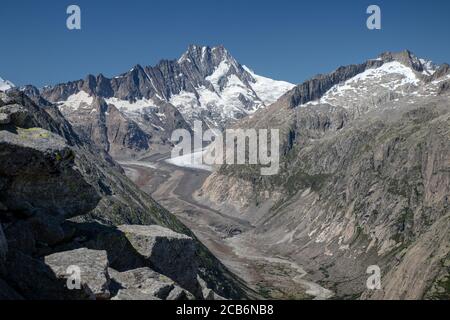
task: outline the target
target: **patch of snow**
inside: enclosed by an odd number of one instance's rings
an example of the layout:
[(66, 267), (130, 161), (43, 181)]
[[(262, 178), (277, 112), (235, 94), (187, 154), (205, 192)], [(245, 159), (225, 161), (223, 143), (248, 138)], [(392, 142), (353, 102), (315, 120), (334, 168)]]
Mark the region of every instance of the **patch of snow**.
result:
[(6, 91), (15, 87), (15, 85), (11, 82), (7, 80), (5, 80), (0, 77), (0, 91)]
[(420, 58), (417, 57), (413, 55), (413, 58), (422, 65), (424, 69), (422, 73), (425, 75), (429, 75), (430, 76), (434, 74), (439, 68), (439, 65), (438, 65), (433, 62), (432, 61)]
[(432, 75), (438, 70), (439, 66), (435, 64), (431, 61), (422, 59), (420, 59), (420, 61), (422, 64), (424, 68), (423, 74), (428, 75)]
[(193, 153), (192, 153), (173, 158), (165, 160), (167, 163), (180, 167), (189, 168), (208, 171), (212, 172), (213, 171), (213, 167), (205, 164), (203, 162), (203, 155), (206, 151), (198, 151)]
[(163, 131), (165, 131), (165, 129), (160, 126), (159, 126), (155, 124), (151, 123), (151, 126), (158, 130)]
[(155, 102), (151, 99), (145, 99), (136, 100), (136, 101), (132, 103), (126, 100), (121, 100), (114, 97), (112, 98), (105, 99), (106, 103), (114, 105), (117, 108), (122, 111), (135, 113), (142, 112), (145, 108), (154, 107), (156, 106)]
[(75, 111), (82, 107), (84, 108), (89, 107), (92, 105), (94, 98), (84, 91), (81, 91), (76, 94), (69, 96), (67, 100), (58, 102), (59, 107), (69, 108)]
[(200, 97), (199, 102), (200, 100), (201, 105), (208, 106), (214, 106), (213, 111), (221, 115), (221, 117), (231, 119), (235, 118), (235, 113), (245, 114), (255, 110), (248, 110), (239, 98), (242, 97), (257, 104), (256, 109), (263, 104), (251, 90), (243, 84), (241, 80), (235, 75), (230, 75), (227, 79), (226, 86), (222, 88), (222, 91), (213, 92), (204, 87), (199, 88), (198, 90)]
[(210, 76), (206, 77), (206, 80), (212, 83), (214, 87), (217, 91), (220, 91), (219, 82), (222, 78), (226, 76), (230, 69), (230, 65), (228, 61), (224, 59)]
[(123, 166), (138, 166), (145, 167), (153, 169), (157, 169), (157, 167), (155, 165), (150, 162), (142, 161), (119, 161), (118, 163)]
[(275, 80), (261, 76), (255, 74), (252, 70), (245, 66), (242, 67), (255, 79), (255, 83), (249, 83), (258, 96), (260, 98), (261, 98), (265, 105), (269, 105), (273, 103), (279, 99), (283, 94), (295, 87), (295, 85), (288, 82)]
[(181, 91), (178, 95), (173, 95), (169, 101), (174, 106), (178, 109), (185, 119), (192, 119), (193, 115), (197, 112), (199, 112), (198, 108), (201, 108), (195, 94), (190, 92), (185, 91)]
[(204, 60), (206, 55), (207, 49), (208, 48), (204, 46), (203, 48), (202, 46), (202, 62)]

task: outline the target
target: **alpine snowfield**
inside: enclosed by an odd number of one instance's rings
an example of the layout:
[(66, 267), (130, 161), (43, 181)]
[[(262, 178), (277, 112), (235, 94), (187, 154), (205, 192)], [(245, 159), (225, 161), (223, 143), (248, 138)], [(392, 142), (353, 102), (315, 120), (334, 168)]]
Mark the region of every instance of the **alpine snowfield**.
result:
[[(135, 117), (139, 114), (145, 116), (150, 109), (154, 110), (163, 103), (170, 103), (179, 111), (185, 120), (192, 125), (195, 120), (201, 120), (210, 127), (223, 129), (231, 122), (246, 116), (273, 103), (281, 96), (295, 86), (291, 83), (275, 80), (255, 74), (251, 69), (238, 63), (224, 47), (207, 47), (191, 46), (177, 61), (164, 61), (155, 67), (144, 67), (136, 66), (126, 73), (109, 79), (96, 77), (98, 82), (109, 82), (113, 92), (102, 92), (104, 85), (95, 94), (103, 97), (107, 103), (113, 105), (123, 113)], [(92, 102), (92, 94), (82, 91), (92, 87), (93, 76), (78, 86), (77, 91), (68, 97), (63, 96), (58, 101), (62, 109), (67, 108), (75, 110)], [(119, 96), (126, 91), (126, 97)], [(88, 85), (81, 85), (89, 81)], [(62, 87), (69, 86), (62, 83)], [(51, 88), (46, 92), (52, 92)]]
[(0, 77), (0, 91), (6, 91), (14, 87), (16, 86), (11, 82), (7, 80), (5, 80)]
[[(323, 95), (320, 99), (306, 103), (305, 106), (310, 105), (326, 104), (337, 107), (342, 107), (356, 113), (366, 112), (372, 108), (376, 108), (378, 104), (388, 101), (397, 101), (402, 98), (408, 96), (423, 97), (436, 94), (437, 86), (437, 82), (427, 83), (426, 79), (430, 77), (435, 73), (439, 66), (430, 61), (424, 59), (420, 59), (411, 54), (412, 61), (416, 66), (420, 66), (423, 71), (419, 72), (412, 67), (398, 61), (387, 62), (376, 68), (370, 68), (343, 82), (335, 85)], [(376, 60), (382, 60), (378, 57)]]

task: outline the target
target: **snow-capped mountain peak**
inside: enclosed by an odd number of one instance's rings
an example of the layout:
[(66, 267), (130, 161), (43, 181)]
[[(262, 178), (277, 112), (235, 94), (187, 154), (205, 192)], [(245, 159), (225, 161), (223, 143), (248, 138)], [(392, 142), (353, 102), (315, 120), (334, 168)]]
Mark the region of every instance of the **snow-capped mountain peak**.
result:
[(192, 45), (190, 45), (185, 53), (177, 60), (178, 64), (189, 63), (195, 63), (201, 68), (207, 68), (213, 66), (217, 67), (220, 63), (225, 61), (236, 68), (238, 68), (238, 63), (225, 47), (221, 45), (215, 47)]
[(144, 113), (149, 109), (153, 109), (161, 102), (169, 103), (176, 107), (186, 121), (192, 124), (194, 120), (200, 120), (212, 127), (223, 128), (230, 123), (274, 102), (295, 85), (281, 81), (277, 81), (257, 75), (249, 69), (242, 66), (223, 46), (211, 47), (206, 46), (190, 45), (186, 52), (177, 60), (163, 60), (156, 66), (136, 66), (128, 72), (109, 79), (102, 76), (89, 76), (84, 80), (59, 85), (52, 88), (47, 88), (43, 92), (44, 97), (50, 101), (75, 108), (73, 101), (80, 101), (80, 96), (75, 96), (82, 90), (90, 96), (99, 96), (125, 113)]
[(0, 77), (0, 91), (6, 91), (10, 89), (15, 87), (15, 85), (11, 82)]
[[(445, 72), (442, 67), (428, 60), (419, 58), (407, 50), (399, 53), (383, 53), (378, 58), (369, 60), (362, 64), (343, 67), (328, 75), (318, 79), (326, 85), (318, 86), (325, 91), (313, 92), (310, 99), (306, 99), (301, 105), (309, 105), (326, 104), (347, 109), (354, 114), (360, 114), (390, 102), (394, 105), (396, 101), (406, 98), (419, 98), (437, 94), (439, 87), (438, 82), (433, 80), (435, 76)], [(302, 84), (296, 88), (300, 100), (300, 92), (309, 85)], [(327, 87), (331, 82), (331, 86)]]
[(197, 83), (192, 90), (183, 90), (172, 95), (169, 101), (178, 108), (188, 121), (195, 119), (202, 120), (211, 126), (223, 128), (232, 120), (238, 119), (274, 102), (283, 94), (295, 86), (284, 81), (277, 81), (257, 75), (246, 67), (238, 63), (222, 45), (214, 48), (195, 46), (190, 46), (188, 50), (177, 62), (182, 65), (194, 65), (203, 76), (203, 80)]
[(389, 52), (383, 53), (377, 58), (386, 62), (393, 61), (397, 61), (405, 65), (415, 71), (429, 76), (433, 74), (440, 66), (429, 60), (421, 58), (417, 56), (408, 50), (403, 50), (405, 51), (395, 53)]

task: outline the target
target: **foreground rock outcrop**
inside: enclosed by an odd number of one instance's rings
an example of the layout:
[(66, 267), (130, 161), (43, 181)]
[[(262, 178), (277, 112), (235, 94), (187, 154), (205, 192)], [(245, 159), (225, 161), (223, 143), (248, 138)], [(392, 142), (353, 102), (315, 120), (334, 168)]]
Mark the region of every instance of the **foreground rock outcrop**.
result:
[(69, 218), (94, 209), (100, 199), (94, 188), (82, 178), (82, 174), (74, 167), (74, 154), (62, 137), (41, 128), (32, 128), (28, 129), (18, 128), (13, 132), (6, 130), (0, 131), (0, 147), (2, 151), (0, 158), (0, 174), (8, 185), (3, 191), (0, 197), (2, 202), (11, 210), (20, 211), (30, 216), (39, 213), (45, 213), (56, 217)]
[(84, 248), (71, 251), (66, 251), (52, 254), (45, 257), (44, 260), (45, 264), (48, 265), (58, 278), (67, 280), (73, 274), (68, 272), (72, 266), (79, 268), (80, 288), (89, 299), (108, 299), (110, 296), (109, 288), (110, 282), (108, 271), (108, 261), (106, 251), (101, 251), (91, 250)]
[(147, 299), (180, 300), (187, 300), (194, 299), (193, 295), (179, 286), (169, 278), (158, 273), (146, 267), (123, 272), (118, 272), (112, 269), (108, 269), (112, 280), (115, 284), (114, 289), (119, 291), (115, 297), (116, 300), (139, 300), (143, 297), (147, 297)]
[(201, 295), (199, 284), (197, 280), (198, 266), (196, 260), (196, 245), (192, 238), (182, 234), (178, 234), (168, 229), (158, 226), (138, 226), (124, 225), (117, 228), (123, 232), (135, 250), (145, 259), (145, 263), (152, 267), (159, 272), (168, 276), (197, 296)]

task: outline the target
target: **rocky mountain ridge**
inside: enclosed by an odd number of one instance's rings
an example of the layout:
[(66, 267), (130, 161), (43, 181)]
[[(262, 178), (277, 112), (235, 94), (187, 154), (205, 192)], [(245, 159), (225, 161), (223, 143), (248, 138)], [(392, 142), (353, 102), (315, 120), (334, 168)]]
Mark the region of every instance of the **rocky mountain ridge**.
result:
[[(238, 236), (267, 249), (267, 254), (288, 257), (306, 268), (313, 280), (330, 289), (340, 298), (407, 299), (448, 299), (450, 243), (449, 235), (450, 137), (450, 72), (447, 64), (429, 69), (432, 64), (426, 63), (408, 51), (397, 53), (386, 53), (362, 64), (342, 67), (327, 75), (320, 75), (294, 88), (263, 112), (258, 112), (235, 124), (234, 128), (279, 128), (281, 137), (281, 170), (277, 176), (261, 177), (257, 166), (222, 166), (208, 178), (195, 197), (219, 210), (225, 210), (251, 222), (256, 227), (254, 231)], [(382, 290), (372, 291), (366, 289), (367, 269), (371, 265), (379, 265), (382, 271)]]
[(239, 64), (223, 46), (211, 48), (191, 45), (179, 60), (163, 60), (154, 67), (137, 65), (128, 72), (109, 79), (101, 74), (97, 76), (88, 75), (85, 79), (45, 88), (41, 91), (31, 86), (26, 86), (22, 90), (42, 103), (55, 103), (81, 136), (92, 140), (99, 146), (116, 158), (131, 158), (161, 149), (166, 153), (171, 145), (169, 140), (172, 132), (180, 128), (192, 130), (194, 121), (199, 120), (207, 127), (223, 129), (230, 123), (272, 103), (293, 86), (287, 82), (277, 81), (259, 76), (246, 67)]

